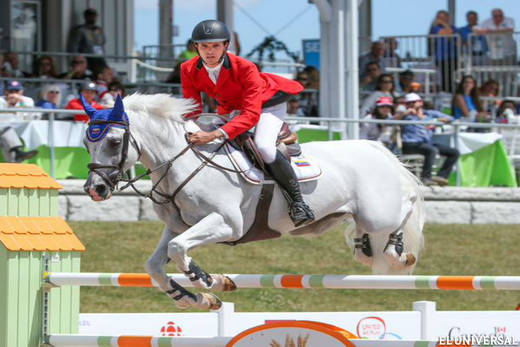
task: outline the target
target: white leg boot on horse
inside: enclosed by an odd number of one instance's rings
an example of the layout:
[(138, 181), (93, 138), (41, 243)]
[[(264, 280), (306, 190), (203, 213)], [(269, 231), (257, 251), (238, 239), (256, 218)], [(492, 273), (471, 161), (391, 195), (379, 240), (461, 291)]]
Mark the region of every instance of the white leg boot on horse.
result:
[[(221, 275), (210, 275), (200, 268), (186, 253), (191, 249), (200, 246), (226, 241), (233, 239), (233, 231), (232, 227), (225, 223), (224, 219), (220, 214), (212, 213), (207, 216), (181, 234), (172, 239), (168, 244), (167, 256), (175, 262), (179, 270), (183, 272), (193, 283), (197, 287), (218, 291), (230, 291), (236, 289), (236, 286), (232, 280), (225, 276)], [(178, 308), (186, 308), (190, 306), (201, 309), (216, 309), (221, 306), (221, 302), (214, 294), (208, 293), (201, 293), (194, 295), (170, 279), (169, 285), (171, 289), (168, 293), (176, 302)]]

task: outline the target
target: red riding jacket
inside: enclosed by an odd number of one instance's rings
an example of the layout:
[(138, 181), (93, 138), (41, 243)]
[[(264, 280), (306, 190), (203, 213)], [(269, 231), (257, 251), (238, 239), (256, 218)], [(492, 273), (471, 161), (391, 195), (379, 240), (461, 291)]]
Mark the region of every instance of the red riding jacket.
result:
[(304, 89), (300, 83), (272, 74), (259, 72), (255, 64), (240, 57), (227, 53), (223, 61), (216, 85), (211, 81), (200, 57), (195, 57), (181, 65), (181, 80), (184, 98), (193, 98), (199, 105), (199, 110), (191, 113), (184, 117), (191, 118), (202, 112), (201, 93), (203, 91), (218, 102), (217, 114), (227, 114), (234, 110), (240, 110), (240, 114), (220, 128), (232, 139), (252, 128), (258, 123), (262, 107), (267, 102), (279, 91), (289, 94), (296, 95)]

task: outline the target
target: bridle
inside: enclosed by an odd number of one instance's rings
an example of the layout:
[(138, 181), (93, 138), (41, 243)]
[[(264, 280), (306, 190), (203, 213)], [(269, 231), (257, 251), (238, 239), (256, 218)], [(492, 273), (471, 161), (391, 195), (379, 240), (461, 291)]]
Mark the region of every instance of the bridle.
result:
[[(99, 175), (103, 179), (106, 184), (110, 186), (111, 191), (114, 191), (120, 181), (127, 183), (118, 189), (122, 191), (130, 187), (140, 196), (148, 198), (158, 205), (164, 205), (170, 203), (174, 206), (185, 225), (189, 226), (182, 218), (179, 207), (175, 201), (175, 197), (190, 180), (206, 166), (233, 173), (242, 173), (245, 171), (227, 168), (213, 161), (213, 159), (218, 152), (228, 141), (223, 141), (211, 155), (207, 156), (197, 149), (195, 145), (189, 142), (190, 132), (185, 131), (184, 137), (187, 144), (180, 152), (170, 159), (161, 163), (152, 169), (148, 169), (142, 174), (130, 179), (123, 179), (123, 168), (128, 156), (128, 150), (131, 140), (138, 153), (137, 161), (141, 157), (142, 152), (138, 144), (130, 130), (128, 122), (108, 121), (91, 121), (88, 125), (116, 125), (124, 129), (121, 158), (118, 165), (91, 163), (88, 164), (89, 172), (93, 172)], [(159, 190), (158, 186), (167, 175), (176, 160), (184, 155), (188, 150), (192, 151), (201, 163), (175, 190), (172, 194), (166, 194)], [(163, 168), (166, 168), (159, 178), (153, 185), (148, 193), (143, 192), (136, 188), (134, 183)], [(99, 169), (115, 169), (111, 174), (107, 174)], [(154, 195), (154, 193), (163, 199), (159, 201)]]

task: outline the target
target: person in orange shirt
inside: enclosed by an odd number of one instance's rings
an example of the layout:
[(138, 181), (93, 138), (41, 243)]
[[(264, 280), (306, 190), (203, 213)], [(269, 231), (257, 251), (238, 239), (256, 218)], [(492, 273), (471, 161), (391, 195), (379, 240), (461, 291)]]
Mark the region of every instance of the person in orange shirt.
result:
[[(98, 110), (103, 109), (103, 106), (98, 103), (94, 100), (97, 95), (97, 91), (96, 84), (93, 82), (89, 81), (84, 83), (81, 87), (80, 92), (88, 103), (94, 108)], [(66, 109), (79, 110), (83, 110), (83, 107), (79, 98), (79, 97), (72, 100), (66, 105)], [(82, 114), (74, 114), (74, 120), (83, 122), (88, 123), (89, 119), (88, 115)]]

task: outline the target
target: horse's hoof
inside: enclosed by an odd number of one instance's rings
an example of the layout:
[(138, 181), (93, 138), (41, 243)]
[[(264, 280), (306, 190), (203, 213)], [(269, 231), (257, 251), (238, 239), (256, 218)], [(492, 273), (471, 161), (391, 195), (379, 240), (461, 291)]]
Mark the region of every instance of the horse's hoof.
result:
[(214, 282), (211, 288), (212, 291), (222, 292), (227, 291), (232, 291), (236, 289), (236, 285), (229, 277), (221, 275), (212, 275), (213, 280)]
[(412, 253), (407, 253), (406, 256), (406, 264), (407, 266), (411, 266), (415, 264), (416, 262), (416, 258), (414, 254)]
[(237, 289), (237, 287), (234, 281), (232, 280), (227, 276), (223, 276), (223, 281), (224, 287), (223, 291), (233, 291)]
[(197, 305), (199, 309), (203, 309), (216, 310), (220, 309), (222, 306), (222, 301), (215, 295), (211, 293), (199, 293), (198, 296), (197, 301)]

